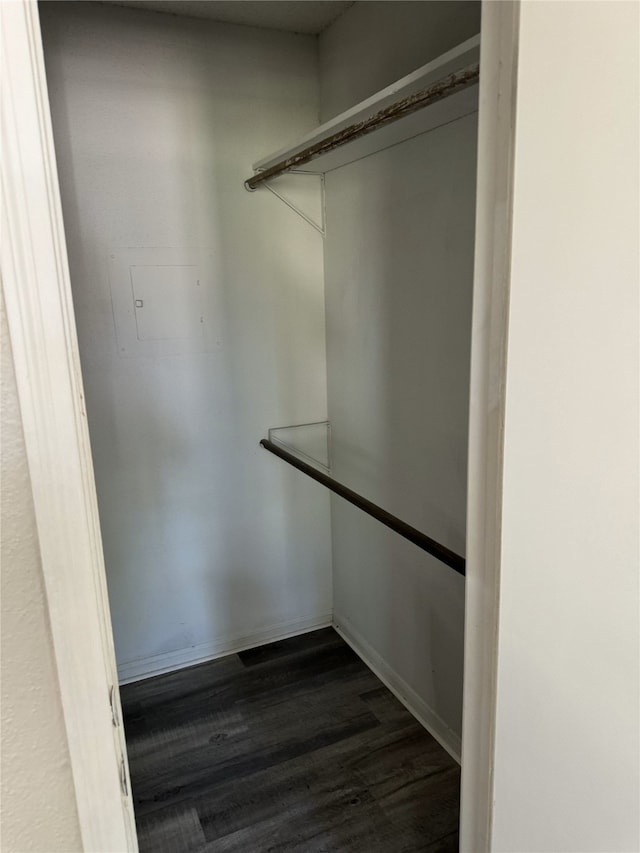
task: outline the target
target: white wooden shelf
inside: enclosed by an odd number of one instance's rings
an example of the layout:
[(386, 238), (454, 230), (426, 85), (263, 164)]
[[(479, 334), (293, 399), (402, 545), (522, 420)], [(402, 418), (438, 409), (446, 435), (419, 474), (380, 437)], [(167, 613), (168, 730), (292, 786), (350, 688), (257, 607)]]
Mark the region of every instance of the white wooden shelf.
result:
[[(381, 111), (434, 85), (451, 75), (479, 64), (480, 38), (478, 34), (459, 45), (309, 133), (294, 145), (276, 152), (253, 164), (254, 174), (266, 171), (292, 158), (348, 128), (367, 120)], [(294, 171), (316, 174), (329, 172), (372, 154), (477, 111), (478, 107), (478, 82), (387, 124), (383, 124), (373, 131), (316, 156), (308, 162), (294, 165)]]

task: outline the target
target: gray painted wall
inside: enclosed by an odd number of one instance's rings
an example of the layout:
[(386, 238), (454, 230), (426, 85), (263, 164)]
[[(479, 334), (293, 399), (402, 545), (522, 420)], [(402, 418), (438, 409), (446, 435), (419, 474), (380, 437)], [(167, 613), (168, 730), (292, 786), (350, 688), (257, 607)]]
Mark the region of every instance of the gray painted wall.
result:
[[(328, 236), (325, 245), (329, 409), (335, 477), (461, 554), (465, 548), (468, 397), (475, 199), (476, 117), (471, 116), (326, 175)], [(332, 500), (332, 520), (335, 616), (337, 624), (368, 647), (412, 695), (414, 703), (455, 751), (460, 747), (463, 663), (464, 580), (446, 567), (336, 498)], [(332, 115), (348, 98), (361, 98), (452, 46), (450, 6), (458, 8), (455, 42), (478, 31), (475, 4), (373, 4), (354, 5), (321, 39), (322, 115)], [(432, 34), (423, 54), (417, 50), (423, 26)], [(391, 5), (401, 7), (393, 29), (386, 30)]]
[[(322, 240), (314, 230), (266, 191), (247, 193), (242, 185), (254, 160), (317, 125), (317, 55), (315, 38), (85, 3), (71, 4), (43, 4), (42, 23), (76, 314), (99, 501), (117, 658), (122, 676), (132, 677), (162, 666), (172, 666), (329, 620), (332, 605), (329, 502), (326, 493), (257, 447), (268, 427), (326, 418), (326, 385)], [(115, 328), (122, 324), (122, 295), (131, 283), (109, 264), (125, 247), (148, 248), (145, 263), (165, 264), (169, 248), (203, 247), (211, 252), (203, 278), (209, 339), (203, 350), (181, 341), (135, 341), (123, 354)], [(184, 305), (179, 301), (161, 315), (163, 325), (178, 324)]]
[(428, 0), (422, 3), (411, 0), (367, 0), (357, 2), (320, 36), (321, 102), (321, 120), (325, 121), (368, 97), (479, 32), (481, 3), (477, 0)]

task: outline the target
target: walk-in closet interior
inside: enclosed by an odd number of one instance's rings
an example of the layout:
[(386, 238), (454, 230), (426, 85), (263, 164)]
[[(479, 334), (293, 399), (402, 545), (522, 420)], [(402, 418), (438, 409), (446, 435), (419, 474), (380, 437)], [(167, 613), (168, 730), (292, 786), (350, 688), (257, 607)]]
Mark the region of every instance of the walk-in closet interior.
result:
[[(151, 691), (157, 676), (178, 671), (182, 690), (198, 690), (205, 662), (241, 655), (264, 646), (297, 655), (326, 642), (354, 668), (357, 654), (400, 702), (438, 743), (459, 762), (462, 719), (465, 524), (480, 31), (480, 3), (462, 2), (63, 2), (44, 0), (40, 16), (118, 670), (126, 706), (126, 690)], [(244, 846), (244, 850), (377, 850), (450, 849), (402, 843), (402, 820), (387, 847), (371, 839), (325, 845)], [(326, 487), (338, 483), (381, 511), (382, 522)], [(213, 842), (205, 831), (206, 850), (243, 849)], [(303, 712), (291, 701), (291, 725), (314, 706)], [(207, 733), (212, 768), (217, 755)]]

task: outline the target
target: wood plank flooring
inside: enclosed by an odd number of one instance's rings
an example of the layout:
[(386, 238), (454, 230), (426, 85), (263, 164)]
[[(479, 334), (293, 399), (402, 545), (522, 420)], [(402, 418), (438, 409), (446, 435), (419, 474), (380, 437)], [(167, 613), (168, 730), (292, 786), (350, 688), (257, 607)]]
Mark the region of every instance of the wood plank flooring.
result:
[(332, 629), (328, 628), (123, 687), (121, 691), (139, 841), (141, 853), (394, 853), (453, 853), (458, 850), (459, 766), (414, 719)]

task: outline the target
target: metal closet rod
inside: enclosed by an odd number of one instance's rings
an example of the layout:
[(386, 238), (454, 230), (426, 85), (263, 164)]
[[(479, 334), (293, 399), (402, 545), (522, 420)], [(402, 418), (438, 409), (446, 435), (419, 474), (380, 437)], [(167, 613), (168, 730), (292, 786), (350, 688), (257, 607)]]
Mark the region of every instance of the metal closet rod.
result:
[(263, 182), (294, 169), (354, 140), (366, 135), (380, 128), (475, 84), (479, 79), (479, 64), (451, 74), (425, 89), (392, 104), (366, 119), (351, 125), (306, 148), (294, 155), (256, 174), (245, 181), (245, 187), (249, 190), (254, 190)]
[(260, 440), (261, 446), (365, 512), (400, 535), (450, 567), (460, 574), (465, 576), (465, 559), (410, 525), (386, 511), (362, 496), (304, 462), (267, 439)]

